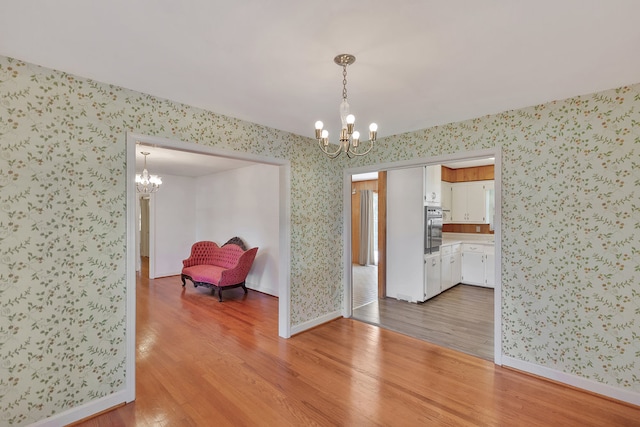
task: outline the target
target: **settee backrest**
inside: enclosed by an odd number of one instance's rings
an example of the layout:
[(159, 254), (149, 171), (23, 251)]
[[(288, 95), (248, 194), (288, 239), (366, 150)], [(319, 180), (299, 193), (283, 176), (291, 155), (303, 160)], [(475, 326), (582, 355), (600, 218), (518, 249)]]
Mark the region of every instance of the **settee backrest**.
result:
[(191, 252), (190, 260), (192, 260), (191, 265), (206, 264), (212, 264), (214, 254), (219, 247), (218, 244), (212, 241), (199, 241), (192, 245)]
[(226, 268), (231, 268), (237, 265), (238, 261), (245, 251), (239, 246), (235, 244), (227, 244), (222, 247), (218, 247), (213, 250), (211, 254), (211, 260), (207, 263)]

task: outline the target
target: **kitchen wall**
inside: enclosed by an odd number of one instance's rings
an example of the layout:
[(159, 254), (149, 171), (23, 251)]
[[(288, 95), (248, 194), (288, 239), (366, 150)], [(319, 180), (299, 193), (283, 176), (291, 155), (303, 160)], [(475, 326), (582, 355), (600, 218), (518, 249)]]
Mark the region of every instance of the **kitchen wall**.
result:
[(313, 140), (0, 56), (0, 268), (0, 355), (1, 423), (21, 426), (114, 393), (124, 387), (125, 351), (125, 131), (131, 131), (291, 161), (291, 325), (301, 325), (340, 311), (342, 302), (342, 169), (494, 147), (502, 148), (502, 233), (503, 351), (508, 357), (636, 394), (640, 393), (638, 334), (639, 261), (638, 168), (640, 84), (379, 139), (375, 149), (367, 158), (329, 160), (319, 154)]

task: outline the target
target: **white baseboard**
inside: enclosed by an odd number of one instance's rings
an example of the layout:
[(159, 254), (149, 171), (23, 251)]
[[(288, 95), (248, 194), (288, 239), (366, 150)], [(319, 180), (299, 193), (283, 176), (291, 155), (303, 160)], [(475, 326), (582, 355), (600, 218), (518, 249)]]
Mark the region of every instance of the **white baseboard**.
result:
[(92, 416), (101, 412), (120, 405), (126, 402), (126, 389), (102, 398), (95, 400), (45, 419), (41, 420), (30, 425), (30, 427), (57, 427), (75, 422)]
[(510, 367), (542, 377), (585, 390), (617, 400), (635, 405), (640, 406), (640, 395), (639, 393), (612, 386), (578, 376), (520, 360), (502, 355), (502, 365)]
[(307, 330), (333, 320), (337, 318), (343, 317), (341, 311), (338, 310), (327, 314), (318, 318), (296, 325), (291, 327), (291, 334), (293, 335)]
[(176, 273), (174, 272), (158, 272), (154, 278), (161, 278), (174, 276), (178, 276), (178, 280), (180, 281), (181, 271), (180, 271)]
[(255, 284), (250, 283), (246, 283), (246, 287), (253, 290), (266, 294), (273, 296), (278, 297), (278, 289), (277, 287), (263, 286)]

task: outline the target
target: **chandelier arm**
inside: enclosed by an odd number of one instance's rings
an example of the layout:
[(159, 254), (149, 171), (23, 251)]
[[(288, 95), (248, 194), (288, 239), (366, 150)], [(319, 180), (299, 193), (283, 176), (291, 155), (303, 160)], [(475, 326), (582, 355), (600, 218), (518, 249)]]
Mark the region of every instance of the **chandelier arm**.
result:
[(338, 146), (338, 149), (334, 152), (329, 152), (323, 145), (321, 140), (318, 140), (319, 146), (322, 151), (328, 156), (333, 159), (334, 158), (336, 158), (340, 153), (342, 149), (342, 145)]
[(371, 140), (369, 140), (370, 145), (366, 151), (362, 152), (358, 152), (351, 150), (351, 147), (348, 151), (348, 155), (349, 153), (355, 156), (363, 156), (369, 153), (372, 149), (374, 145), (374, 142)]

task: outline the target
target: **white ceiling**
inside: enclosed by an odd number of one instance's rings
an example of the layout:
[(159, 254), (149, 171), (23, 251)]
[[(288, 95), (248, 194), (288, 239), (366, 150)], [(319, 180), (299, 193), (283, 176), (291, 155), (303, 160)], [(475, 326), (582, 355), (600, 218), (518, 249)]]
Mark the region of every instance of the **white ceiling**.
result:
[(540, 0), (534, 1), (492, 0), (396, 0), (327, 0), (323, 1), (265, 0), (216, 1), (212, 0), (122, 0), (100, 1), (74, 0), (2, 0), (0, 19), (0, 54), (180, 102), (312, 138), (314, 121), (322, 119), (334, 138), (339, 126), (338, 106), (342, 92), (342, 69), (332, 62), (338, 53), (354, 53), (357, 61), (348, 68), (348, 96), (358, 129), (364, 133), (369, 122), (378, 122), (381, 137), (640, 82), (640, 24), (640, 0)]
[(214, 156), (201, 153), (196, 153), (142, 144), (136, 146), (136, 172), (140, 173), (144, 166), (144, 155), (140, 154), (143, 152), (149, 153), (147, 156), (147, 168), (150, 174), (154, 174), (162, 176), (167, 175), (197, 177), (249, 166), (255, 165), (255, 162), (244, 161), (240, 160)]

